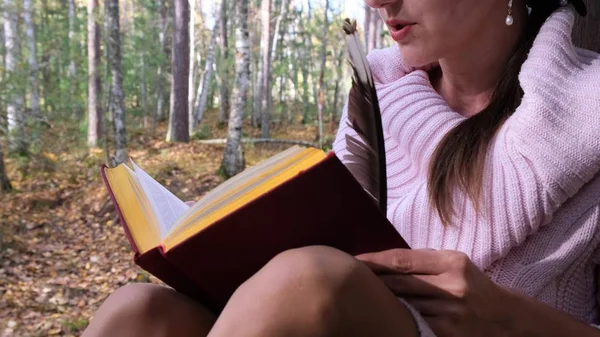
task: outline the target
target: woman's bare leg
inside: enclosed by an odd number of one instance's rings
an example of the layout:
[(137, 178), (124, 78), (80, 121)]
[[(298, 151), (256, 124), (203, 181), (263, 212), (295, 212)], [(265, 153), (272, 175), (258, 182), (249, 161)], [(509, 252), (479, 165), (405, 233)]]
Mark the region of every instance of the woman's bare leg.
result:
[(109, 296), (95, 315), (91, 323), (83, 333), (82, 337), (165, 337), (169, 336), (194, 337), (206, 336), (216, 320), (215, 316), (196, 302), (184, 296), (169, 288), (151, 284), (130, 284), (119, 289)]
[(367, 336), (371, 337), (390, 336), (418, 336), (416, 325), (408, 310), (385, 286), (370, 270), (352, 257), (335, 249), (324, 247), (308, 247), (285, 252), (276, 257), (235, 292), (211, 331), (209, 337), (233, 336), (242, 337), (300, 337)]

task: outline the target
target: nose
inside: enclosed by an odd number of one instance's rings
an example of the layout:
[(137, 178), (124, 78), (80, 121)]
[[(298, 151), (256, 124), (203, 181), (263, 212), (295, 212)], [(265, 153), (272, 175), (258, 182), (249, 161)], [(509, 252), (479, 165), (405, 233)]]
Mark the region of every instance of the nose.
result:
[(365, 0), (365, 1), (367, 5), (368, 6), (372, 8), (382, 8), (391, 4), (398, 2), (400, 0)]

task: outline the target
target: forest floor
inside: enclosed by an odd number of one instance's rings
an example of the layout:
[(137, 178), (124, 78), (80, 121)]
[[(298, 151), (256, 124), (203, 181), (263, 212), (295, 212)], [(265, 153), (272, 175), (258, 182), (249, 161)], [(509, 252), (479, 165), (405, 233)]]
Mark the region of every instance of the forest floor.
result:
[[(131, 282), (160, 282), (134, 264), (132, 253), (100, 177), (99, 168), (104, 158), (102, 150), (88, 150), (85, 146), (85, 138), (77, 125), (66, 125), (53, 126), (41, 134), (41, 150), (29, 159), (6, 158), (7, 170), (15, 191), (0, 197), (0, 337), (25, 336), (79, 336), (104, 299), (117, 288)], [(183, 200), (195, 200), (224, 180), (217, 173), (225, 145), (205, 145), (195, 141), (185, 144), (165, 143), (166, 125), (160, 124), (154, 137), (139, 127), (129, 129), (129, 155), (144, 169)], [(294, 125), (272, 129), (272, 138), (315, 141), (316, 126)], [(245, 145), (246, 164), (250, 166), (290, 146), (273, 144)], [(224, 138), (227, 128), (218, 129), (215, 123), (202, 130), (213, 138)], [(259, 132), (252, 130), (248, 136), (256, 136)]]

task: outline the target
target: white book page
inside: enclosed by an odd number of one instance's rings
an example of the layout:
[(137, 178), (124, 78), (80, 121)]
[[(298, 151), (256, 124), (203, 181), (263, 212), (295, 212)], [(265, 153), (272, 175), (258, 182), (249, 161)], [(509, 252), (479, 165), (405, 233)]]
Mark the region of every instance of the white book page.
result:
[(189, 206), (187, 205), (167, 189), (155, 180), (132, 161), (131, 164), (133, 165), (137, 178), (145, 193), (149, 196), (149, 200), (159, 223), (160, 229), (161, 239), (165, 238), (180, 217), (188, 210)]

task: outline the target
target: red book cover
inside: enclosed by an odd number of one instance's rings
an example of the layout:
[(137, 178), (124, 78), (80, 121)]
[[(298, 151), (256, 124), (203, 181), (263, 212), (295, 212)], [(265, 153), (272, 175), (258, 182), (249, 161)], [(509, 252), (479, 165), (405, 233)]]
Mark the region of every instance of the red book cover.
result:
[(254, 274), (272, 258), (285, 250), (312, 245), (323, 245), (337, 248), (351, 255), (397, 248), (409, 248), (406, 243), (380, 210), (374, 200), (368, 195), (336, 156), (331, 153), (326, 159), (199, 232), (166, 252), (160, 247), (140, 255), (136, 254), (135, 263), (177, 290), (199, 300), (215, 312), (220, 311), (238, 286)]

